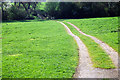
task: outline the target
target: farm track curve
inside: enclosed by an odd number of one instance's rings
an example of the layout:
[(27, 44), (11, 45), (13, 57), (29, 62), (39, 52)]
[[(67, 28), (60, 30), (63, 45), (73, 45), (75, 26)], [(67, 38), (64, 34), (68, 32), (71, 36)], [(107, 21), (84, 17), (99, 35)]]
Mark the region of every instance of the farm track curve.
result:
[(111, 48), (113, 47), (111, 47), (102, 41), (98, 39), (97, 38), (90, 35), (88, 35), (83, 32), (77, 27), (73, 24), (69, 22), (66, 22), (71, 25), (78, 31), (80, 32), (78, 33), (82, 33), (81, 34), (91, 38), (93, 40), (102, 47), (102, 48), (111, 58), (116, 67), (117, 69), (118, 67), (118, 53), (113, 49)]
[[(80, 39), (78, 36), (74, 35), (71, 31), (64, 23), (57, 21), (58, 22), (62, 24), (66, 29), (69, 35), (71, 35), (76, 41), (78, 45), (79, 49), (79, 62), (77, 67), (76, 70), (75, 74), (72, 76), (75, 78), (117, 78), (118, 76), (118, 69), (105, 69), (95, 68), (91, 65), (93, 65), (90, 57), (89, 56), (88, 50), (86, 46), (84, 44)], [(78, 29), (77, 26), (76, 28)], [(84, 32), (83, 34), (85, 34)], [(108, 45), (107, 47), (109, 47)]]

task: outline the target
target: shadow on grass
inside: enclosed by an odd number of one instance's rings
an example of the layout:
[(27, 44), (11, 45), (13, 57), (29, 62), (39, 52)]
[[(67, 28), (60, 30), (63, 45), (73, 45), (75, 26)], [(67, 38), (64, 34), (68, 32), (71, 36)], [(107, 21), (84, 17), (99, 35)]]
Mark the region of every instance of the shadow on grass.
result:
[(47, 20), (37, 19), (39, 20), (34, 20), (37, 21), (49, 21)]
[(69, 19), (54, 19), (58, 21), (64, 21)]
[(31, 20), (3, 20), (2, 23), (6, 23), (7, 21), (7, 23), (16, 22), (30, 22), (43, 21), (49, 21), (47, 20), (38, 19), (35, 19)]
[(29, 20), (3, 20), (2, 23), (6, 23), (6, 22), (8, 23), (11, 22), (9, 23), (14, 22), (32, 22)]
[(42, 21), (40, 22), (45, 21), (51, 21), (49, 20), (58, 21), (64, 21), (69, 19), (33, 19), (31, 20), (3, 20), (2, 23), (6, 23), (17, 22), (31, 22)]

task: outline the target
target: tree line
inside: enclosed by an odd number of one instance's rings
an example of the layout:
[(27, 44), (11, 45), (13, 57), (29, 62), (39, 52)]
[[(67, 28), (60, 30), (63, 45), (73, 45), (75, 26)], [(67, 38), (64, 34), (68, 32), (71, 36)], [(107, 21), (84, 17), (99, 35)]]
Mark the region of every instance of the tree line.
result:
[[(120, 3), (118, 2), (47, 2), (43, 3), (46, 5), (42, 5), (41, 2), (18, 2), (10, 3), (2, 2), (1, 6), (2, 12), (2, 19), (5, 20), (18, 20), (35, 19), (72, 19), (83, 18), (87, 18), (104, 17), (109, 17), (120, 16)], [(43, 7), (43, 9), (40, 8)]]

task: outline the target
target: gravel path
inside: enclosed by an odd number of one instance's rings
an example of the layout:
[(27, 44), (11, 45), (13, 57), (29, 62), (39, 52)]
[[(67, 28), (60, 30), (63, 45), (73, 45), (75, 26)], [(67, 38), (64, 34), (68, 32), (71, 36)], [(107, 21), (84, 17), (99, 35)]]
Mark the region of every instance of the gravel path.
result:
[(58, 22), (62, 24), (66, 29), (69, 35), (71, 35), (76, 41), (78, 45), (79, 49), (79, 63), (77, 68), (76, 69), (76, 73), (72, 76), (75, 78), (117, 78), (118, 76), (118, 69), (101, 69), (92, 67), (92, 62), (89, 56), (88, 50), (86, 46), (84, 44), (80, 39), (78, 36), (74, 35), (71, 31), (64, 23), (57, 21)]

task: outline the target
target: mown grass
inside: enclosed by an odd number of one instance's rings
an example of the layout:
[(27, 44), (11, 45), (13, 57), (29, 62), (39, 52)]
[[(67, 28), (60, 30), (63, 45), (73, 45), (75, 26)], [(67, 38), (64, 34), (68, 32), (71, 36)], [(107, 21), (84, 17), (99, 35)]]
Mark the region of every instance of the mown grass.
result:
[(67, 33), (64, 27), (60, 24), (54, 21), (37, 21), (27, 22), (23, 21), (25, 22), (6, 22), (2, 24), (3, 30), (2, 34), (3, 38), (2, 48), (3, 52), (3, 56), (2, 71), (2, 77), (5, 78), (71, 78), (73, 74), (74, 72), (75, 74), (75, 68), (77, 67), (78, 61), (78, 51), (77, 49), (78, 47), (76, 43), (73, 38), (69, 35)]
[(78, 32), (74, 27), (69, 24), (64, 22), (70, 29), (70, 30), (82, 40), (88, 49), (89, 54), (93, 63), (93, 66), (97, 68), (103, 68), (107, 69), (111, 68), (115, 68), (115, 67), (112, 61), (109, 56), (110, 55), (106, 55), (108, 54), (104, 52), (101, 47), (90, 38), (83, 35)]
[(118, 43), (119, 45), (118, 40), (118, 17), (107, 17), (103, 18), (96, 18), (82, 19), (77, 19), (65, 20), (70, 22), (72, 23), (77, 26), (77, 27), (81, 29), (81, 31), (82, 31), (87, 34), (94, 36), (106, 43), (118, 52)]

